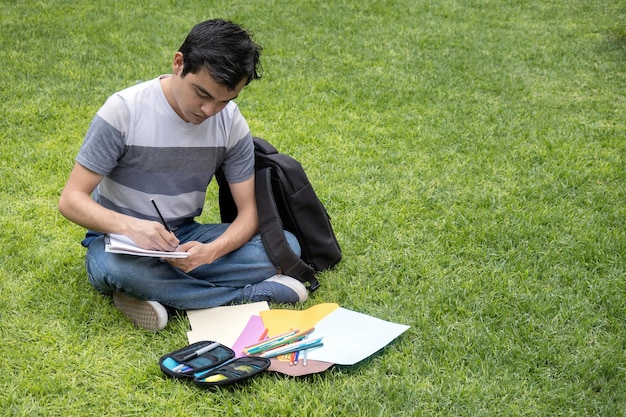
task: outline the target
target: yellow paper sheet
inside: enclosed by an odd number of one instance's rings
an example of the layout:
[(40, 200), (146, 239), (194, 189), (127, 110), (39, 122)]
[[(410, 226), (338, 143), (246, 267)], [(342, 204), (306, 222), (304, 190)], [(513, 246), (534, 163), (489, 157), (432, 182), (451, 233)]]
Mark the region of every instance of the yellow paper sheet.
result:
[(268, 329), (268, 337), (289, 331), (293, 329), (306, 330), (313, 327), (322, 319), (334, 311), (339, 307), (337, 303), (323, 303), (314, 306), (302, 311), (286, 310), (278, 309), (261, 311), (260, 315), (266, 328)]

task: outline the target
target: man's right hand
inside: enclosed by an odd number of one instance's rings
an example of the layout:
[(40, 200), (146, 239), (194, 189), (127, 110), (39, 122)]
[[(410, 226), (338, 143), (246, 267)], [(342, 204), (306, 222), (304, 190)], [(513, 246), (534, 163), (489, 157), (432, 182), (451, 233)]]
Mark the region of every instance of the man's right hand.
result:
[(169, 232), (160, 222), (138, 219), (134, 218), (130, 218), (127, 227), (126, 235), (134, 241), (139, 247), (150, 250), (173, 251), (177, 249), (180, 242), (173, 232)]

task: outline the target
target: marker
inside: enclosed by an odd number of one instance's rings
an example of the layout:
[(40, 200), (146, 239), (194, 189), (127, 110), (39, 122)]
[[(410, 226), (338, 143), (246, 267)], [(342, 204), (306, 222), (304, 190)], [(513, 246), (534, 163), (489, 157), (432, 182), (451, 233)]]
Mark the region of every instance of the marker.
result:
[(216, 374), (209, 377), (203, 379), (201, 382), (217, 382), (228, 379), (228, 377), (222, 374)]
[(241, 365), (235, 368), (234, 369), (238, 371), (242, 371), (246, 373), (250, 373), (252, 371), (256, 369), (258, 369), (258, 367), (254, 366), (251, 364), (244, 364), (246, 365)]
[[(194, 373), (194, 377), (200, 379), (204, 377), (204, 375), (206, 375), (214, 371), (215, 367), (206, 370)], [(222, 368), (237, 360), (239, 358), (235, 357), (234, 357), (219, 365), (217, 366), (221, 368)]]
[(176, 372), (185, 373), (193, 369), (193, 368), (189, 366), (184, 364), (181, 364), (172, 369), (172, 371)]
[(186, 356), (182, 359), (183, 362), (188, 361), (214, 349), (220, 345), (220, 343), (216, 342), (215, 342), (193, 352)]

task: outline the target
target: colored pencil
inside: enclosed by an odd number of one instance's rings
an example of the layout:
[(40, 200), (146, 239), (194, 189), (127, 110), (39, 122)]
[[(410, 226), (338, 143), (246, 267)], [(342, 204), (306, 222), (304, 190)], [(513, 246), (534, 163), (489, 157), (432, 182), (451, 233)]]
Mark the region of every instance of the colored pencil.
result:
[(287, 345), (277, 348), (263, 352), (258, 356), (269, 358), (278, 356), (302, 350), (304, 350), (323, 345), (322, 341), (323, 337), (320, 337), (311, 341), (307, 340)]
[(244, 353), (248, 355), (253, 355), (261, 353), (268, 350), (292, 343), (300, 341), (304, 338), (310, 333), (314, 331), (314, 327), (309, 329), (301, 332), (298, 332), (292, 335), (283, 337), (276, 340), (270, 340), (254, 347), (244, 349)]

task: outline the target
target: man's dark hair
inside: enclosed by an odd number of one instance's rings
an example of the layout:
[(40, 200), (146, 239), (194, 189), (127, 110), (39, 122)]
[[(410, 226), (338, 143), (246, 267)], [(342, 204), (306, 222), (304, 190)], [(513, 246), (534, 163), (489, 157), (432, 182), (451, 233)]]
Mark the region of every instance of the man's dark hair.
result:
[(259, 58), (262, 48), (251, 39), (251, 35), (240, 26), (232, 22), (220, 19), (215, 19), (202, 22), (194, 26), (179, 49), (183, 56), (184, 66), (182, 74), (183, 78), (187, 73), (195, 73), (203, 67), (207, 68), (211, 76), (217, 83), (225, 86), (231, 90), (235, 89), (242, 79), (247, 79), (246, 84), (255, 79), (261, 78)]

